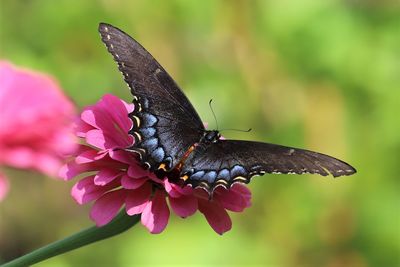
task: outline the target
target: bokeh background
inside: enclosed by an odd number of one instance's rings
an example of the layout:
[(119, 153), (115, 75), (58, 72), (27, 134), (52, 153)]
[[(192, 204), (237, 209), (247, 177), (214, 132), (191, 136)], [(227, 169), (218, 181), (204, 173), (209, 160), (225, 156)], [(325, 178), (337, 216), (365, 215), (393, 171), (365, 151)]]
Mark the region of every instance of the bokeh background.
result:
[[(339, 267), (400, 266), (399, 164), (400, 156), (400, 3), (395, 0), (341, 0), (219, 1), (215, 0), (95, 1), (46, 0), (34, 1), (0, 0), (0, 57), (20, 65), (50, 73), (58, 79), (64, 90), (80, 108), (95, 102), (105, 93), (112, 93), (128, 101), (132, 98), (116, 66), (100, 41), (96, 26), (102, 21), (116, 25), (132, 35), (158, 59), (185, 91), (204, 120), (215, 126), (207, 103), (211, 97), (221, 128), (253, 129), (251, 133), (224, 132), (226, 137), (258, 140), (306, 148), (330, 154), (349, 162), (358, 169), (357, 175), (337, 179), (307, 175), (268, 175), (254, 179), (250, 187), (253, 193), (253, 206), (242, 214), (233, 214), (233, 230), (219, 237), (199, 214), (184, 220), (173, 215), (166, 230), (161, 235), (151, 235), (140, 224), (122, 235), (43, 262), (37, 266), (303, 266)], [(47, 178), (33, 172), (5, 169), (11, 184), (10, 194), (0, 205), (0, 258), (7, 260), (92, 225), (88, 217), (89, 208), (76, 205), (68, 193), (73, 184)]]

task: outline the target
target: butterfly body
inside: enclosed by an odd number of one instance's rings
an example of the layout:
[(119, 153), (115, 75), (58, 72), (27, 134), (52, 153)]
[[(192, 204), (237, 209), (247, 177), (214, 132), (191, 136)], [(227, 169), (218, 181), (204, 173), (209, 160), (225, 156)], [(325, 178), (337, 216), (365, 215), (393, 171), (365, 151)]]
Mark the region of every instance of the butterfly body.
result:
[(228, 189), (235, 183), (248, 183), (253, 176), (269, 173), (318, 174), (325, 176), (331, 174), (335, 177), (343, 175), (351, 175), (357, 171), (351, 166), (340, 160), (327, 155), (307, 150), (260, 142), (222, 139), (220, 133), (215, 130), (206, 130), (199, 116), (185, 95), (175, 82), (158, 62), (137, 42), (127, 34), (112, 25), (101, 23), (98, 28), (102, 38), (108, 50), (113, 56), (131, 91), (135, 108), (129, 116), (133, 123), (133, 127), (129, 132), (135, 140), (131, 147), (125, 149), (139, 155), (140, 160), (144, 166), (161, 177), (166, 176), (172, 181), (206, 189), (211, 194), (219, 185)]

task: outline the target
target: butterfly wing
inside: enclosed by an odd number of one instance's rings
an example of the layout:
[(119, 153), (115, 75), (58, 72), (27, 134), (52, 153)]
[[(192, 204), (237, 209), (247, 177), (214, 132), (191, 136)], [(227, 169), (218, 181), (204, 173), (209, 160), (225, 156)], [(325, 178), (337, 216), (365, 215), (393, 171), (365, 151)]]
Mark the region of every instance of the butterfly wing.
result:
[(243, 183), (248, 183), (253, 176), (266, 173), (301, 174), (305, 173), (318, 174), (325, 176), (331, 174), (335, 177), (345, 175), (350, 175), (356, 172), (354, 168), (348, 164), (340, 160), (327, 155), (311, 151), (278, 145), (258, 142), (233, 140), (219, 140), (218, 142), (205, 146), (199, 145), (185, 163), (181, 177), (194, 187), (201, 187), (211, 192), (218, 186), (222, 186), (228, 188), (234, 183), (238, 182)]
[(129, 115), (133, 122), (134, 127), (130, 132), (135, 138), (135, 144), (127, 150), (138, 152), (143, 163), (152, 170), (161, 166), (166, 170), (170, 170), (181, 158), (192, 145), (200, 140), (204, 127), (200, 118), (187, 98), (175, 82), (159, 63), (154, 59), (152, 55), (131, 37), (119, 29), (109, 24), (101, 23), (99, 29), (102, 40), (118, 65), (134, 97), (135, 110)]

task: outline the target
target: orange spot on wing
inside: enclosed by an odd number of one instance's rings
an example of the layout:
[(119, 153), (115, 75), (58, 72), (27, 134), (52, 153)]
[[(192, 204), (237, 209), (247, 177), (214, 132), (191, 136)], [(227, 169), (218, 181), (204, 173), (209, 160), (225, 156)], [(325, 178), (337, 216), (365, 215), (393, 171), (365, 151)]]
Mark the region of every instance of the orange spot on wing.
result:
[(163, 163), (159, 165), (158, 169), (160, 170), (167, 171), (166, 169), (166, 165), (167, 164)]

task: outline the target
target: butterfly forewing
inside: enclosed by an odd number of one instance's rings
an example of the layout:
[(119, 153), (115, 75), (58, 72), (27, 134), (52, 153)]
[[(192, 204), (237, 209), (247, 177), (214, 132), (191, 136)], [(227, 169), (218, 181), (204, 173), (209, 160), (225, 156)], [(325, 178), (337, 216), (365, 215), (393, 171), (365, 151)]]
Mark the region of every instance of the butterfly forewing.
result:
[(204, 128), (200, 118), (187, 98), (171, 77), (164, 69), (141, 45), (128, 35), (112, 25), (101, 23), (98, 28), (103, 41), (106, 45), (108, 50), (113, 56), (129, 87), (134, 97), (135, 110), (130, 116), (133, 121), (134, 127), (130, 132), (135, 138), (135, 143), (131, 150), (139, 153), (143, 162), (147, 164), (150, 169), (154, 170), (164, 163), (164, 168), (168, 170), (177, 164), (186, 151), (201, 138)]

